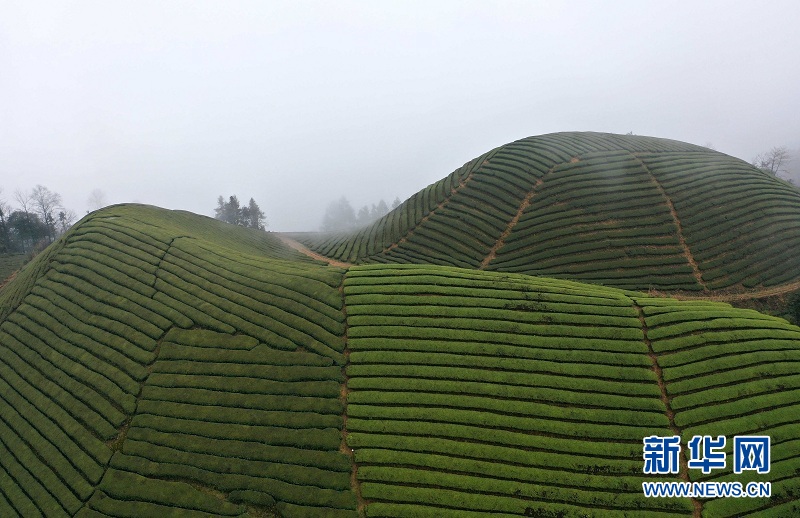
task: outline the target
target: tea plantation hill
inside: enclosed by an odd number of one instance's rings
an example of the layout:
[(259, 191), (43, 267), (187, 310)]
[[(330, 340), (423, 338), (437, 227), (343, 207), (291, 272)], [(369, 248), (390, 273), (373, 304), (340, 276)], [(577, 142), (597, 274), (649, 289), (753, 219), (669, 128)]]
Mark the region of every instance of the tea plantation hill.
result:
[(800, 190), (740, 160), (706, 148), (671, 140), (638, 136), (572, 132), (530, 137), (493, 149), (421, 191), (374, 224), (348, 235), (296, 235), (297, 239), (324, 256), (352, 263), (425, 263), (571, 279), (636, 290), (700, 292), (705, 295), (787, 285), (800, 280)]
[[(120, 205), (90, 214), (31, 262), (0, 290), (0, 516), (199, 516), (369, 517), (790, 516), (800, 514), (800, 329), (779, 318), (710, 301), (681, 301), (575, 281), (432, 264), (332, 264), (308, 258), (274, 235), (225, 225), (210, 218), (140, 205)], [(678, 475), (643, 475), (642, 438), (681, 435), (683, 446), (695, 434), (722, 435), (742, 435), (770, 435), (772, 442), (771, 472), (734, 475), (731, 466), (705, 474), (682, 465)], [(641, 483), (655, 480), (771, 481), (772, 498), (699, 500), (643, 498)]]

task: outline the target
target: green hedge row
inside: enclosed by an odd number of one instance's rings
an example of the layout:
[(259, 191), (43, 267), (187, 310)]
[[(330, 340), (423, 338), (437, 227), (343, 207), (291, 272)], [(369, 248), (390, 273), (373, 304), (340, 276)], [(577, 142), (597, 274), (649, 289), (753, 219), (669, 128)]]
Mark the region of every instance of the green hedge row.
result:
[[(244, 514), (245, 508), (219, 499), (211, 495), (201, 492), (184, 482), (152, 479), (133, 473), (112, 468), (107, 472), (99, 489), (106, 495), (117, 501), (121, 501), (117, 506), (125, 508), (123, 503), (147, 502), (160, 505), (182, 509), (199, 511), (224, 516), (238, 516)], [(101, 503), (95, 508), (102, 511), (106, 502), (98, 503), (99, 495), (89, 504)]]
[(152, 401), (165, 401), (201, 405), (218, 405), (234, 408), (264, 410), (273, 410), (297, 412), (313, 412), (323, 414), (341, 414), (343, 409), (342, 404), (338, 399), (328, 398), (315, 398), (286, 395), (244, 394), (214, 390), (193, 388), (167, 388), (146, 385), (143, 389), (141, 397)]
[[(316, 480), (310, 485), (290, 483), (266, 477), (257, 462), (244, 466), (249, 473), (234, 473), (230, 471), (224, 458), (203, 457), (198, 455), (181, 454), (172, 450), (136, 443), (136, 456), (116, 454), (112, 460), (112, 467), (129, 471), (151, 478), (173, 478), (194, 480), (222, 491), (251, 490), (271, 495), (275, 500), (308, 506), (327, 507), (338, 509), (355, 509), (355, 496), (349, 486), (349, 474), (326, 472), (325, 479)], [(341, 490), (319, 487), (322, 480), (347, 489)], [(298, 468), (287, 465), (284, 472), (290, 477)], [(166, 459), (155, 461), (149, 457), (162, 457)]]
[(570, 407), (558, 405), (548, 401), (523, 401), (471, 394), (443, 394), (419, 392), (388, 392), (359, 390), (348, 394), (348, 405), (358, 405), (412, 409), (420, 408), (429, 410), (433, 414), (439, 414), (441, 409), (478, 411), (510, 417), (535, 418), (570, 421), (578, 423), (611, 424), (627, 425), (634, 422), (639, 426), (668, 426), (668, 421), (662, 408), (648, 413), (641, 410)]
[[(6, 476), (0, 478), (0, 489), (7, 499), (9, 504), (16, 512), (10, 512), (9, 516), (19, 515), (28, 516), (70, 514), (75, 512), (80, 507), (82, 499), (73, 493), (40, 458), (22, 438), (5, 423), (4, 412), (0, 416), (0, 466)], [(37, 473), (36, 479), (30, 473)]]
[[(75, 401), (75, 413), (80, 415), (85, 420), (89, 427), (97, 430), (99, 434), (105, 438), (116, 433), (115, 429), (121, 425), (125, 418), (125, 414), (119, 409), (104, 398), (98, 398), (97, 393), (93, 388), (80, 382), (55, 359), (40, 356), (35, 350), (25, 347), (22, 343), (9, 333), (5, 333), (5, 327), (12, 328), (4, 325), (0, 333), (2, 337), (2, 343), (13, 347), (13, 351), (7, 348), (3, 350), (5, 360), (19, 372), (34, 372), (46, 377), (44, 373), (54, 375), (46, 378), (52, 385), (45, 382), (39, 385), (60, 393), (64, 397)], [(25, 362), (25, 366), (18, 365), (14, 358), (15, 354), (21, 362)]]
[(178, 374), (165, 374), (154, 372), (148, 379), (147, 384), (160, 387), (181, 388), (196, 388), (214, 390), (227, 391), (244, 394), (266, 394), (338, 398), (341, 386), (338, 382), (330, 381), (287, 382), (247, 378), (217, 377), (189, 376)]
[[(119, 386), (108, 379), (102, 362), (92, 361), (94, 357), (85, 352), (74, 347), (65, 347), (56, 335), (37, 327), (32, 321), (17, 311), (6, 319), (3, 325), (4, 330), (11, 335), (19, 342), (24, 344), (41, 359), (34, 358), (37, 364), (41, 365), (52, 364), (81, 384), (86, 386), (94, 393), (93, 398), (98, 398), (102, 394), (115, 403), (114, 406), (126, 413), (132, 413), (135, 407), (135, 396), (131, 393), (123, 391)], [(104, 402), (97, 402), (99, 408), (107, 407)], [(46, 363), (40, 364), (42, 360)], [(51, 369), (45, 366), (48, 371)]]
[(603, 394), (631, 395), (636, 394), (649, 395), (653, 394), (652, 384), (656, 382), (655, 374), (645, 369), (614, 369), (627, 374), (629, 370), (634, 374), (641, 370), (641, 379), (635, 382), (621, 381), (609, 372), (604, 373), (607, 379), (590, 378), (577, 378), (573, 376), (547, 372), (537, 373), (523, 373), (440, 366), (412, 365), (351, 365), (346, 369), (350, 378), (361, 377), (390, 378), (444, 380), (491, 383), (502, 385), (529, 387), (543, 387), (572, 389)]
[(452, 425), (437, 425), (428, 427), (425, 431), (432, 430), (446, 433), (451, 430), (455, 432), (446, 436), (400, 435), (355, 432), (348, 435), (348, 444), (357, 454), (374, 450), (392, 449), (397, 452), (412, 452), (468, 459), (570, 473), (574, 476), (583, 475), (592, 476), (596, 483), (614, 483), (610, 480), (603, 481), (594, 475), (612, 478), (621, 477), (635, 477), (641, 474), (641, 440), (638, 444), (621, 442), (600, 444), (574, 439), (556, 439), (543, 436), (521, 437), (521, 434), (501, 430), (489, 435), (481, 431), (471, 435), (468, 427)]
[(167, 433), (195, 435), (199, 437), (230, 440), (259, 442), (275, 446), (287, 446), (301, 448), (308, 450), (317, 450), (338, 451), (341, 441), (340, 428), (309, 428), (303, 429), (280, 427), (269, 425), (248, 425), (238, 424), (232, 427), (230, 423), (221, 423), (187, 419), (176, 419), (168, 417), (146, 414), (137, 414), (133, 419), (131, 425), (132, 429), (136, 427), (146, 428)]
[(232, 466), (241, 460), (262, 462), (275, 465), (276, 469), (283, 465), (291, 465), (318, 468), (324, 471), (340, 472), (349, 474), (351, 470), (350, 459), (338, 451), (324, 451), (304, 449), (293, 446), (279, 446), (267, 444), (262, 441), (243, 441), (226, 438), (222, 439), (203, 437), (187, 433), (162, 432), (146, 428), (136, 428), (129, 431), (128, 439), (182, 451), (188, 454), (195, 453), (229, 458)]
[(463, 381), (459, 380), (444, 380), (384, 377), (358, 377), (348, 380), (348, 388), (355, 390), (397, 391), (410, 390), (427, 393), (486, 395), (484, 396), (527, 401), (549, 402), (565, 405), (580, 405), (592, 408), (626, 409), (650, 412), (665, 411), (660, 399), (660, 391), (646, 385), (638, 386), (628, 394), (622, 395), (603, 393), (597, 398), (591, 397), (600, 394), (595, 390), (579, 390), (575, 387), (567, 387), (559, 389), (538, 386), (532, 387)]
[(322, 414), (309, 412), (268, 411), (249, 409), (245, 410), (237, 408), (207, 405), (199, 405), (161, 401), (141, 400), (137, 408), (137, 413), (157, 415), (182, 419), (189, 419), (206, 420), (210, 422), (249, 425), (274, 426), (292, 428), (341, 428), (343, 418), (339, 415)]
[[(419, 488), (434, 488), (443, 495), (438, 504), (453, 508), (459, 507), (459, 501), (463, 502), (461, 495), (454, 501), (449, 501), (446, 497), (451, 490), (483, 497), (485, 506), (506, 498), (520, 500), (524, 502), (548, 502), (574, 505), (590, 509), (619, 508), (638, 511), (655, 510), (679, 512), (686, 510), (687, 504), (677, 499), (663, 499), (647, 498), (642, 495), (640, 483), (625, 487), (621, 485), (600, 489), (573, 486), (568, 479), (561, 479), (557, 473), (552, 473), (545, 481), (513, 480), (502, 479), (496, 469), (487, 466), (487, 470), (479, 475), (441, 471), (427, 466), (419, 469), (396, 466), (367, 466), (359, 467), (359, 479), (363, 481), (362, 486), (377, 484), (388, 484), (410, 489), (414, 492)], [(381, 500), (387, 496), (374, 495)], [(473, 510), (491, 510), (477, 507)], [(453, 468), (460, 466), (455, 462)]]
[(464, 409), (437, 408), (435, 413), (424, 407), (379, 407), (356, 404), (348, 404), (348, 423), (351, 418), (388, 421), (399, 420), (422, 423), (426, 422), (460, 424), (486, 428), (487, 432), (492, 429), (500, 428), (514, 431), (555, 435), (560, 437), (593, 439), (606, 441), (615, 440), (634, 440), (663, 432), (665, 428), (653, 423), (646, 423), (642, 426), (629, 423), (624, 425), (606, 422), (596, 423), (527, 417)]

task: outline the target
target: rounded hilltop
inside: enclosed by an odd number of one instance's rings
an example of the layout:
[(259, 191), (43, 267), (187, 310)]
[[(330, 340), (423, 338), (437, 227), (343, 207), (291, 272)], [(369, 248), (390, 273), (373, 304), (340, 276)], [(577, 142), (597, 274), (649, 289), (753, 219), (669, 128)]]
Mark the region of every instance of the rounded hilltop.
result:
[(425, 263), (571, 279), (635, 290), (687, 291), (711, 294), (787, 285), (800, 279), (800, 190), (738, 159), (704, 147), (661, 138), (588, 132), (563, 132), (525, 138), (494, 149), (470, 161), (440, 181), (424, 188), (376, 223), (347, 235), (312, 234), (299, 237), (309, 248), (325, 256), (354, 263)]

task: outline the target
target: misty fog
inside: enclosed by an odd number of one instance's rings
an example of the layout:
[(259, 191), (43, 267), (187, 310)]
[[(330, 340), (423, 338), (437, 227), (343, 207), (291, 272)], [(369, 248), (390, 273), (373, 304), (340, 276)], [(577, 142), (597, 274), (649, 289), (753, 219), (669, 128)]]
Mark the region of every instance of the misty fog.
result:
[(557, 131), (599, 131), (664, 137), (705, 145), (747, 161), (776, 145), (793, 151), (792, 174), (800, 182), (800, 68), (796, 64), (800, 3), (789, 1), (745, 2), (502, 2), (125, 2), (85, 1), (75, 2), (5, 1), (0, 28), (0, 197), (41, 184), (62, 196), (63, 204), (83, 216), (97, 201), (92, 191), (100, 191), (104, 203), (140, 202), (213, 216), (218, 196), (256, 199), (273, 231), (318, 231), (327, 205), (345, 195), (354, 208), (405, 198), (489, 149), (520, 138)]

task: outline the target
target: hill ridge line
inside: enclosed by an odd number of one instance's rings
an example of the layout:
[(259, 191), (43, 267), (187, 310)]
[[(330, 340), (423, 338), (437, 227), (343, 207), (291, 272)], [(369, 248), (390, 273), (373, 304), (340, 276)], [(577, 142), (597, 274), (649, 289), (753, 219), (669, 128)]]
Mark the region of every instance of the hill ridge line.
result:
[(473, 166), (470, 172), (464, 179), (460, 180), (457, 186), (451, 188), (450, 193), (435, 207), (419, 220), (420, 221), (407, 231), (405, 235), (397, 241), (373, 256), (386, 254), (408, 241), (408, 238), (413, 235), (416, 228), (428, 221), (436, 211), (440, 210), (446, 206), (455, 194), (465, 187), (470, 181), (481, 167), (490, 163), (490, 158), (495, 154), (487, 154), (483, 161), (477, 167)]
[(682, 225), (671, 199), (666, 192), (661, 184), (652, 172), (643, 161), (636, 153), (630, 153), (640, 164), (650, 177), (653, 183), (666, 201), (670, 214), (676, 227), (677, 235), (685, 256), (693, 271), (693, 275), (704, 291), (708, 292), (709, 290), (705, 282), (702, 277), (699, 267), (694, 258), (683, 235)]
[[(630, 298), (633, 307), (637, 314), (640, 324), (644, 342), (648, 350), (647, 354), (652, 363), (652, 369), (656, 376), (659, 389), (661, 393), (661, 400), (665, 408), (665, 413), (669, 423), (669, 427), (673, 434), (682, 438), (682, 431), (676, 424), (674, 419), (675, 413), (671, 405), (671, 399), (668, 395), (662, 369), (658, 362), (658, 356), (652, 347), (652, 343), (648, 336), (648, 327), (646, 323), (644, 312), (636, 299)], [(688, 462), (684, 454), (679, 454), (679, 475), (682, 480), (686, 482), (691, 482), (688, 472)], [(694, 508), (693, 518), (702, 518), (703, 502), (693, 497), (690, 499)]]

